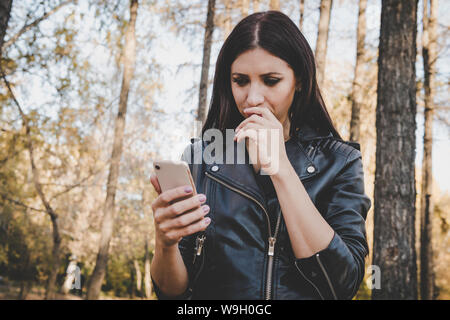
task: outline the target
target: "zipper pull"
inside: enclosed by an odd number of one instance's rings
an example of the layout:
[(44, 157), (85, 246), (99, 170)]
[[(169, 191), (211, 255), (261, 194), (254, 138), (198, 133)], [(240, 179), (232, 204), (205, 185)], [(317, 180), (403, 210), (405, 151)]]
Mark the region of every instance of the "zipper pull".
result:
[(202, 250), (205, 239), (206, 238), (205, 235), (202, 235), (200, 238), (198, 235), (197, 240), (197, 251), (196, 255), (199, 256), (201, 255)]
[(195, 251), (196, 249), (196, 254), (194, 255), (192, 264), (195, 264), (196, 258), (196, 257), (201, 255), (202, 250), (205, 239), (206, 238), (205, 235), (201, 235), (203, 236), (197, 236), (196, 240), (196, 244)]
[(276, 238), (274, 237), (269, 237), (268, 242), (269, 240), (269, 245), (268, 254), (269, 256), (273, 256), (274, 254), (274, 248), (276, 240)]
[(313, 145), (311, 145), (308, 147), (307, 154), (309, 156), (311, 156), (311, 154), (314, 148)]
[(204, 242), (206, 238), (206, 236), (204, 235), (200, 236), (197, 236), (196, 241), (196, 255), (195, 253), (193, 263), (195, 263), (195, 261), (196, 257), (201, 255)]

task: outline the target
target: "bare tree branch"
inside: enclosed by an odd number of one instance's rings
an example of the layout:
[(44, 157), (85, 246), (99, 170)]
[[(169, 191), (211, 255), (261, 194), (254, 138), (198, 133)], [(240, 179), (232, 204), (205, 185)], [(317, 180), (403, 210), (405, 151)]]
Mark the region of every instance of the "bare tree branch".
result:
[(61, 3), (57, 6), (32, 22), (23, 26), (18, 32), (7, 41), (3, 44), (2, 51), (13, 44), (20, 36), (31, 29), (50, 16), (66, 5), (72, 3), (77, 3), (77, 1), (66, 1)]
[(47, 284), (45, 299), (53, 299), (55, 294), (56, 279), (58, 270), (60, 263), (60, 251), (61, 237), (59, 229), (58, 216), (46, 198), (39, 180), (39, 171), (34, 162), (34, 151), (30, 131), (29, 120), (23, 111), (14, 94), (4, 72), (1, 59), (0, 60), (0, 73), (10, 93), (13, 100), (17, 106), (22, 120), (22, 127), (25, 128), (26, 138), (26, 146), (29, 152), (33, 182), (36, 190), (46, 210), (45, 212), (49, 215), (51, 221), (53, 234), (52, 265)]
[(91, 173), (87, 176), (81, 180), (77, 183), (70, 185), (64, 190), (52, 196), (49, 201), (51, 201), (56, 198), (64, 194), (69, 192), (73, 189), (82, 185), (82, 183), (89, 179), (91, 177), (97, 174), (103, 170), (103, 168), (101, 168)]
[(20, 202), (20, 201), (9, 198), (6, 194), (0, 193), (0, 197), (15, 204), (34, 211), (47, 213), (47, 211), (46, 210), (38, 209), (29, 206), (24, 204), (25, 203)]

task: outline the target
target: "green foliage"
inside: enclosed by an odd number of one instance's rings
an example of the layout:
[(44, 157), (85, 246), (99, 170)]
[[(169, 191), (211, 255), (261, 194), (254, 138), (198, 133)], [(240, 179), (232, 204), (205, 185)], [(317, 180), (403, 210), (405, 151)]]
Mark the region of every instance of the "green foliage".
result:
[(33, 243), (26, 235), (30, 226), (25, 223), (22, 212), (14, 214), (14, 209), (10, 206), (4, 205), (0, 214), (0, 274), (4, 275), (9, 279), (15, 281), (39, 281), (38, 272), (37, 268), (39, 261), (42, 257), (37, 257), (33, 252), (37, 243)]
[(128, 260), (122, 255), (114, 255), (109, 258), (105, 280), (102, 287), (102, 291), (115, 296), (121, 297), (125, 297), (130, 295), (132, 290), (132, 286), (135, 285), (132, 281), (132, 266), (129, 260)]
[(359, 290), (358, 290), (356, 295), (354, 298), (354, 300), (371, 300), (371, 291), (367, 286), (365, 279), (364, 279), (361, 284)]

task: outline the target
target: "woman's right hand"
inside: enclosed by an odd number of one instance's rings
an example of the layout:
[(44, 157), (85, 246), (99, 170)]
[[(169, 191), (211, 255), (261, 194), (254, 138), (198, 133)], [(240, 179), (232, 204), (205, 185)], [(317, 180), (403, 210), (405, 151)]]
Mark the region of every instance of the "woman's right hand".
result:
[[(210, 222), (210, 218), (203, 218), (210, 210), (209, 205), (202, 205), (206, 200), (206, 196), (202, 194), (198, 194), (192, 197), (192, 187), (188, 186), (184, 186), (172, 189), (162, 192), (161, 191), (156, 175), (152, 174), (150, 179), (152, 184), (159, 195), (152, 203), (152, 207), (155, 227), (155, 242), (163, 248), (169, 248), (177, 245), (181, 238), (206, 229)], [(190, 196), (188, 199), (178, 200), (186, 197)]]

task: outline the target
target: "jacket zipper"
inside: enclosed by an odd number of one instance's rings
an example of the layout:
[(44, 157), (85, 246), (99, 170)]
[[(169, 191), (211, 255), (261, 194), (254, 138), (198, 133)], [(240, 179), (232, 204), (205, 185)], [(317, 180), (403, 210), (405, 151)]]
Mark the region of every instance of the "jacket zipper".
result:
[(204, 234), (200, 236), (197, 236), (196, 241), (196, 254), (194, 256), (193, 260), (193, 264), (195, 264), (196, 257), (201, 255), (204, 242), (206, 238), (206, 237)]
[(333, 286), (327, 273), (319, 257), (319, 253), (317, 253), (316, 256), (317, 261), (321, 269), (324, 274), (330, 288), (332, 292), (334, 300), (338, 300)]
[(263, 210), (266, 216), (267, 220), (269, 238), (268, 239), (269, 245), (267, 255), (268, 253), (268, 262), (266, 278), (266, 286), (265, 299), (269, 301), (271, 297), (272, 281), (273, 263), (274, 253), (274, 249), (276, 241), (281, 218), (281, 208), (280, 210), (277, 219), (276, 229), (273, 238), (271, 231), (270, 218), (266, 209), (259, 201), (252, 196), (240, 190), (221, 180), (207, 172), (205, 172), (205, 175), (210, 178), (217, 182), (251, 200), (258, 204)]
[(196, 237), (196, 252), (194, 256), (192, 264), (194, 265), (196, 260), (196, 256), (201, 256), (201, 263), (199, 268), (197, 272), (196, 272), (190, 285), (190, 290), (192, 291), (195, 284), (202, 270), (204, 265), (205, 255), (205, 251), (203, 251), (203, 255), (202, 256), (202, 251), (204, 243), (205, 239), (206, 241), (206, 236), (203, 234)]
[(269, 237), (268, 261), (268, 265), (266, 281), (266, 294), (265, 298), (266, 300), (270, 300), (271, 299), (272, 279), (273, 268), (274, 258), (274, 249), (280, 224), (281, 218), (281, 209), (280, 209), (278, 214), (275, 232), (273, 237)]
[(240, 194), (245, 197), (246, 197), (250, 199), (259, 205), (264, 212), (267, 218), (268, 226), (268, 232), (270, 236), (271, 234), (271, 229), (269, 216), (266, 209), (257, 199), (250, 195), (240, 190), (221, 180), (207, 172), (205, 172), (205, 175), (217, 182), (234, 191)]

